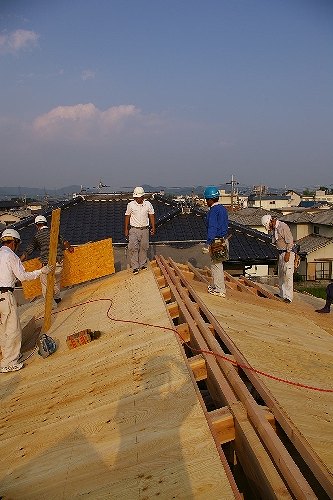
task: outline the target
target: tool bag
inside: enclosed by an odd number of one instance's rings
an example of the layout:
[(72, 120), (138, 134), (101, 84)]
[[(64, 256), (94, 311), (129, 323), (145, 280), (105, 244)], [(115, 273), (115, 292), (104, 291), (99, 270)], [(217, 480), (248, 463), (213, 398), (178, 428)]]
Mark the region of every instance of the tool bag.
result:
[(43, 335), (40, 335), (37, 342), (38, 348), (38, 354), (45, 358), (55, 352), (57, 347), (55, 341), (49, 336), (45, 334), (41, 334)]
[(296, 271), (300, 265), (301, 259), (300, 254), (299, 256), (300, 246), (299, 244), (294, 244), (292, 251), (293, 251), (295, 255), (294, 260), (294, 271)]
[(229, 259), (229, 243), (227, 239), (223, 238), (217, 238), (211, 243), (210, 248), (210, 252), (211, 260), (215, 263), (226, 261)]

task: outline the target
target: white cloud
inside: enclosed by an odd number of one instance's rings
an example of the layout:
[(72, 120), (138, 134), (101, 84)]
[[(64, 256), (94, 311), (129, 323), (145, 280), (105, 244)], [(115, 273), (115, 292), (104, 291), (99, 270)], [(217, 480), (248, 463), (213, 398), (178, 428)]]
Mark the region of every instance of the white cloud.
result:
[(95, 105), (91, 103), (68, 106), (60, 106), (53, 109), (47, 113), (39, 116), (33, 121), (33, 130), (39, 136), (50, 139), (59, 139), (81, 141), (91, 140), (108, 137), (112, 134), (118, 131), (127, 124), (129, 127), (137, 120), (145, 122), (146, 119), (139, 109), (132, 105), (123, 105), (111, 107), (104, 111), (99, 110)]
[(81, 76), (82, 80), (87, 81), (85, 80), (90, 80), (95, 78), (95, 72), (91, 70), (87, 69), (87, 70), (82, 71)]
[(31, 49), (37, 46), (38, 44), (39, 35), (33, 31), (19, 29), (15, 31), (8, 34), (4, 33), (0, 34), (0, 53), (16, 53), (23, 50)]

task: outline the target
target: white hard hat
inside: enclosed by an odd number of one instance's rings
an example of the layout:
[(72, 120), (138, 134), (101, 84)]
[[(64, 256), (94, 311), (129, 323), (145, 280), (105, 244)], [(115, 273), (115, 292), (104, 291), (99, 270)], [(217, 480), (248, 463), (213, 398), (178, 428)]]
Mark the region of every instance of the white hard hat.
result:
[(1, 239), (3, 241), (9, 241), (16, 240), (21, 241), (20, 235), (16, 230), (12, 229), (6, 229), (2, 232)]
[(272, 218), (272, 216), (268, 214), (267, 214), (263, 216), (261, 220), (263, 226), (268, 230), (269, 228), (270, 223)]
[(39, 215), (35, 217), (35, 224), (42, 223), (47, 223), (47, 218), (46, 220), (45, 216)]
[(145, 194), (144, 189), (141, 187), (135, 187), (133, 194), (134, 199), (135, 198), (138, 198), (144, 196)]

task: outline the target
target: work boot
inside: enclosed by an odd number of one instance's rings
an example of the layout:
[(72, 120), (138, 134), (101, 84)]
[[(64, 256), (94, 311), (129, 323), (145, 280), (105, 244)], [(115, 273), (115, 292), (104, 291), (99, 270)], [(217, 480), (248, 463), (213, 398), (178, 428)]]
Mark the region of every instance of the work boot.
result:
[(321, 309), (317, 310), (315, 310), (315, 312), (320, 313), (330, 313), (330, 309), (325, 306)]
[(332, 303), (332, 301), (328, 299), (327, 301), (326, 299), (326, 303), (325, 306), (321, 309), (315, 310), (315, 312), (320, 313), (330, 313), (330, 307)]

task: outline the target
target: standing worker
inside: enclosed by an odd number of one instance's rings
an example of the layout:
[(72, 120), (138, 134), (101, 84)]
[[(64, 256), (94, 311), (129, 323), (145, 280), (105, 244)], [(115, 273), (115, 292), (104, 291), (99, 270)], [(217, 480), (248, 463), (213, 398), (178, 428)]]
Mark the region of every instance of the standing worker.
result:
[[(223, 260), (227, 260), (228, 250), (228, 240), (226, 239), (228, 231), (228, 214), (226, 209), (219, 201), (220, 194), (218, 188), (214, 186), (207, 186), (204, 191), (204, 197), (209, 209), (206, 220), (207, 232), (207, 243), (210, 247), (205, 250), (211, 254), (211, 269), (213, 284), (208, 286), (208, 293), (222, 297), (226, 297), (226, 292), (223, 265)], [(225, 250), (215, 253), (214, 246)], [(224, 253), (226, 257), (220, 255)]]
[(139, 270), (143, 270), (147, 268), (147, 256), (149, 245), (149, 223), (151, 227), (150, 232), (152, 237), (155, 233), (155, 216), (154, 209), (151, 203), (144, 199), (145, 192), (142, 187), (135, 187), (133, 194), (134, 199), (128, 203), (125, 215), (124, 233), (127, 240), (128, 237), (128, 249), (130, 261), (130, 264), (133, 274), (138, 274)]
[[(39, 250), (40, 254), (39, 258), (43, 266), (47, 265), (49, 258), (50, 231), (47, 225), (47, 221), (45, 217), (41, 215), (35, 216), (35, 223), (37, 230), (31, 242), (29, 243), (21, 257), (21, 261), (24, 261), (35, 250)], [(61, 276), (63, 268), (63, 260), (64, 250), (68, 250), (72, 253), (74, 249), (69, 242), (59, 235), (55, 270), (54, 291), (54, 300), (57, 305), (61, 302), (60, 293), (61, 285), (60, 287)], [(47, 275), (41, 274), (40, 279), (42, 290), (42, 294), (45, 300), (47, 285)]]
[(279, 294), (276, 294), (287, 303), (291, 303), (293, 299), (293, 284), (294, 264), (295, 254), (292, 250), (294, 245), (293, 241), (293, 237), (289, 227), (287, 224), (268, 214), (262, 217), (262, 224), (268, 232), (272, 234), (272, 241), (275, 245), (279, 253), (278, 266)]
[(16, 280), (23, 281), (27, 281), (35, 279), (41, 275), (46, 276), (53, 268), (47, 265), (38, 270), (30, 272), (26, 272), (19, 258), (16, 254), (20, 243), (20, 235), (15, 229), (5, 229), (2, 234), (1, 238), (2, 246), (0, 250), (0, 314), (1, 318), (0, 325), (0, 343), (2, 354), (2, 359), (0, 365), (0, 372), (5, 373), (19, 370), (23, 367), (23, 363), (19, 362), (22, 338), (22, 330), (18, 312), (17, 303), (13, 294)]

